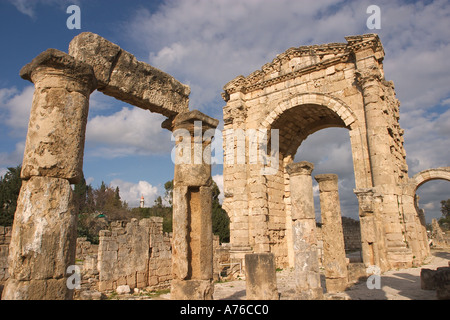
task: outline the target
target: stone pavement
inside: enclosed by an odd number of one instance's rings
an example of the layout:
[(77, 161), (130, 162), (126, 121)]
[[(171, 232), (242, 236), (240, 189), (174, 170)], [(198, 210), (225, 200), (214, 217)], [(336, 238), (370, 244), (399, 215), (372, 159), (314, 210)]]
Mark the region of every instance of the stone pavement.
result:
[[(450, 251), (432, 251), (432, 257), (429, 258), (427, 263), (420, 267), (416, 268), (401, 269), (388, 271), (381, 274), (381, 289), (368, 289), (365, 280), (357, 283), (342, 293), (334, 294), (324, 294), (325, 299), (334, 300), (437, 300), (436, 294), (436, 290), (422, 290), (420, 283), (420, 274), (421, 268), (427, 268), (435, 270), (438, 267), (448, 266), (450, 259)], [(242, 279), (235, 280), (219, 283), (215, 283), (214, 290), (214, 300), (246, 300), (246, 282)], [(289, 300), (296, 299), (295, 292), (294, 270), (285, 269), (281, 271), (277, 271), (277, 285), (281, 300)], [(171, 298), (170, 292), (152, 298), (144, 296), (123, 295), (117, 296), (113, 299), (134, 300), (167, 300)], [(322, 271), (321, 279), (322, 287), (325, 287), (325, 279)]]
[[(381, 289), (368, 289), (365, 280), (357, 283), (343, 293), (324, 296), (329, 299), (356, 300), (436, 300), (436, 290), (422, 290), (420, 287), (420, 274), (421, 268), (435, 269), (438, 267), (448, 266), (450, 259), (450, 252), (442, 251), (433, 251), (428, 263), (420, 267), (387, 271), (381, 275)], [(245, 300), (245, 280), (236, 280), (227, 282), (215, 284), (214, 300)], [(277, 272), (277, 282), (281, 300), (295, 299), (294, 283), (293, 279), (294, 271), (286, 269)], [(322, 287), (325, 287), (324, 278), (322, 274)]]

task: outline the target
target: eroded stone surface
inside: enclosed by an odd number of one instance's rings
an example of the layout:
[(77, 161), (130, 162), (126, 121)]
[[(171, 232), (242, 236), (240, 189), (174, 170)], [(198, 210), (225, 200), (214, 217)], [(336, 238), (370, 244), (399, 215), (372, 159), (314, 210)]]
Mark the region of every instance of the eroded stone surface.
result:
[(137, 60), (132, 54), (98, 35), (88, 32), (84, 32), (74, 38), (69, 45), (69, 54), (79, 60), (91, 65), (99, 82), (98, 90), (117, 99), (129, 103), (138, 107), (162, 114), (169, 117), (173, 117), (179, 113), (185, 112), (189, 110), (189, 100), (190, 88), (178, 81), (168, 74), (145, 63)]
[(9, 268), (10, 278), (6, 283), (2, 299), (71, 299), (72, 292), (66, 285), (68, 266), (75, 264), (75, 254), (77, 215), (73, 201), (72, 190), (68, 181), (64, 179), (45, 177), (32, 177), (29, 181), (24, 181), (20, 193), (13, 227), (9, 257)]
[(96, 80), (92, 68), (88, 65), (76, 60), (64, 52), (49, 48), (21, 70), (21, 76), (25, 79), (32, 81), (35, 85), (35, 89), (29, 123), (21, 175), (23, 179), (28, 179), (33, 176), (47, 176), (67, 179), (72, 183), (79, 183), (83, 176), (82, 170), (85, 139), (85, 133), (89, 107), (89, 96), (96, 86)]
[(247, 300), (278, 300), (279, 296), (277, 288), (277, 284), (275, 260), (274, 254), (268, 253), (261, 253), (259, 254), (246, 254), (245, 258), (246, 292), (246, 296)]

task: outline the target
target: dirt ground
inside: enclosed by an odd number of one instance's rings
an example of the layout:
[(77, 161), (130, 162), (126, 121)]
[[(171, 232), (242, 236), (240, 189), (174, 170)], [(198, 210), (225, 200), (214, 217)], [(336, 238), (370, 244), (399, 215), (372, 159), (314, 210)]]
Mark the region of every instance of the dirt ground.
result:
[[(343, 293), (330, 295), (325, 294), (326, 299), (359, 300), (437, 300), (435, 290), (422, 290), (420, 283), (420, 274), (421, 268), (435, 269), (438, 267), (449, 266), (450, 256), (450, 251), (432, 251), (432, 257), (429, 258), (427, 263), (420, 267), (414, 268), (402, 269), (389, 271), (381, 274), (380, 285), (381, 289), (368, 289), (366, 281), (362, 281), (355, 284)], [(214, 299), (221, 300), (245, 300), (245, 281), (241, 280), (237, 280), (223, 283), (217, 283), (215, 286)], [(295, 299), (293, 274), (293, 270), (283, 270), (277, 272), (277, 283), (281, 300), (291, 299)], [(325, 287), (324, 282), (324, 277), (322, 277), (322, 287)]]
[[(449, 266), (450, 256), (450, 250), (444, 251), (433, 250), (431, 257), (427, 259), (426, 263), (420, 267), (396, 270), (392, 270), (381, 274), (380, 283), (380, 289), (369, 289), (365, 280), (354, 284), (344, 292), (337, 294), (327, 294), (324, 289), (324, 297), (328, 300), (437, 300), (436, 294), (436, 290), (421, 290), (420, 277), (421, 268), (435, 269), (439, 267)], [(214, 300), (246, 300), (246, 284), (244, 279), (215, 283), (214, 292)], [(286, 269), (281, 271), (277, 271), (277, 284), (280, 295), (280, 300), (296, 300), (295, 290), (294, 271)], [(170, 293), (165, 293), (154, 297), (142, 296), (138, 297), (130, 295), (120, 296), (115, 297), (115, 299), (136, 300), (166, 300), (170, 299)], [(325, 279), (322, 274), (322, 288), (325, 288)]]

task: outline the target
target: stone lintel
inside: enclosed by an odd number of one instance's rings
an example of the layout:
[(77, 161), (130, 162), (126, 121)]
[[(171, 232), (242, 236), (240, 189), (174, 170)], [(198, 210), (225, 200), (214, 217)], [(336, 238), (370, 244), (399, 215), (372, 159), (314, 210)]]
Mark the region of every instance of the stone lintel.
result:
[(83, 32), (74, 38), (69, 45), (69, 55), (92, 66), (99, 81), (98, 90), (108, 95), (141, 108), (162, 114), (168, 117), (173, 117), (180, 113), (189, 110), (189, 98), (190, 90), (189, 86), (183, 84), (170, 75), (146, 63), (137, 60), (135, 56), (111, 42), (96, 34), (89, 32)]

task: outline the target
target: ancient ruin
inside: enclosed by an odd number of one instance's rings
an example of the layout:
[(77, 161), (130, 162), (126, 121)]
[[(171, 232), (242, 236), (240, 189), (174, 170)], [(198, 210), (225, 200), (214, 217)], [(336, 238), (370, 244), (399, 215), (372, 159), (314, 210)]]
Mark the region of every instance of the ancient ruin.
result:
[[(450, 179), (450, 167), (426, 170), (409, 179), (402, 130), (399, 125), (399, 101), (395, 98), (394, 83), (386, 80), (383, 69), (384, 51), (377, 34), (345, 37), (347, 42), (291, 48), (247, 77), (239, 76), (225, 86), (223, 95), (226, 105), (223, 109), (224, 125), (224, 208), (231, 218), (230, 265), (242, 267), (248, 280), (248, 298), (278, 299), (275, 268), (295, 267), (296, 296), (300, 299), (321, 299), (323, 292), (320, 282), (319, 265), (324, 266), (327, 292), (344, 291), (351, 277), (344, 247), (345, 238), (338, 195), (338, 177), (332, 173), (314, 177), (319, 183), (322, 225), (320, 231), (316, 226), (311, 175), (315, 165), (307, 162), (294, 163), (295, 153), (307, 136), (323, 128), (340, 127), (348, 129), (351, 143), (356, 187), (354, 191), (359, 201), (360, 233), (355, 247), (361, 248), (364, 267), (375, 266), (382, 270), (420, 265), (430, 253), (423, 214), (419, 209), (415, 192), (422, 183), (435, 179)], [(78, 240), (78, 253), (86, 256), (83, 268), (100, 291), (171, 285), (171, 299), (213, 299), (215, 266), (211, 213), (211, 143), (218, 121), (195, 110), (189, 110), (189, 88), (169, 75), (137, 59), (116, 45), (93, 33), (81, 33), (70, 42), (68, 53), (49, 48), (20, 70), (21, 77), (34, 83), (35, 87), (21, 175), (23, 182), (12, 229), (0, 229), (0, 280), (6, 280), (1, 299), (72, 299), (74, 290), (68, 286), (68, 267), (75, 265), (77, 220), (71, 185), (81, 181), (86, 127), (90, 95), (95, 89), (132, 105), (167, 116), (161, 127), (173, 132), (175, 139), (175, 161), (173, 203), (173, 236), (162, 235), (161, 220), (149, 219), (111, 226), (111, 231), (102, 230), (96, 255), (87, 241)], [(262, 147), (265, 154), (256, 152), (253, 146)], [(7, 255), (10, 269), (4, 268)]]
[[(374, 34), (346, 37), (347, 42), (291, 48), (246, 77), (239, 76), (225, 85), (223, 95), (226, 105), (223, 109), (224, 125), (224, 157), (237, 157), (233, 152), (242, 147), (242, 142), (232, 136), (231, 132), (256, 130), (279, 131), (279, 150), (270, 163), (262, 161), (252, 162), (250, 158), (252, 151), (250, 137), (245, 142), (245, 162), (224, 163), (224, 207), (231, 219), (231, 258), (242, 261), (246, 253), (259, 252), (271, 252), (275, 254), (277, 267), (295, 267), (298, 215), (298, 198), (290, 180), (289, 166), (293, 161), (298, 148), (309, 135), (319, 130), (330, 127), (348, 128), (351, 144), (356, 188), (354, 192), (358, 198), (363, 259), (366, 266), (377, 265), (383, 270), (419, 265), (429, 253), (424, 222), (420, 218), (415, 207), (414, 197), (418, 185), (432, 179), (449, 179), (448, 168), (435, 169), (419, 174), (412, 178), (408, 177), (403, 132), (399, 125), (399, 101), (395, 98), (394, 84), (385, 78), (383, 67), (384, 51), (379, 37)], [(261, 171), (268, 167), (273, 169), (266, 174)], [(306, 199), (307, 194), (299, 186)]]
[[(21, 176), (23, 181), (12, 231), (9, 255), (9, 276), (2, 294), (2, 299), (72, 299), (73, 291), (66, 284), (68, 279), (67, 268), (75, 263), (77, 214), (74, 204), (70, 184), (79, 182), (83, 176), (82, 168), (86, 125), (89, 106), (89, 96), (95, 89), (138, 107), (163, 114), (168, 117), (164, 127), (174, 130), (181, 128), (189, 129), (194, 120), (204, 121), (199, 128), (215, 128), (217, 121), (196, 111), (189, 112), (188, 106), (190, 89), (169, 75), (142, 62), (116, 45), (93, 33), (82, 33), (73, 39), (69, 46), (69, 54), (53, 49), (48, 49), (23, 68), (20, 73), (21, 77), (34, 83), (35, 88)], [(205, 157), (200, 157), (200, 164), (191, 165), (183, 163), (175, 167), (174, 194), (175, 229), (173, 263), (174, 282), (173, 295), (179, 298), (186, 297), (185, 291), (201, 285), (205, 291), (197, 298), (211, 298), (213, 290), (212, 280), (213, 276), (210, 184), (211, 180), (210, 163), (203, 165)], [(123, 277), (136, 276), (131, 282), (145, 281), (141, 272), (136, 269)], [(189, 143), (188, 151), (197, 152), (197, 142), (192, 139)], [(201, 148), (199, 152), (208, 152), (208, 148)], [(190, 175), (192, 169), (197, 175)], [(200, 254), (202, 262), (197, 261)], [(194, 231), (195, 236), (187, 233)], [(107, 258), (102, 256), (100, 262)]]

